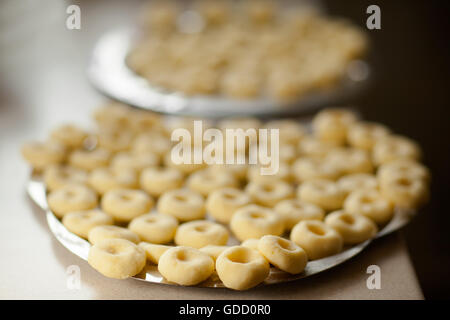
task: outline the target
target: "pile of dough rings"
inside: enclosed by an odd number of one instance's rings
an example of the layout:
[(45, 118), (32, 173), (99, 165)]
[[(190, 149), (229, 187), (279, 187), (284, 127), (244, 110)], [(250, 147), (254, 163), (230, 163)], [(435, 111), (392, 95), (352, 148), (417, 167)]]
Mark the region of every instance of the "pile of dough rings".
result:
[[(258, 166), (238, 165), (176, 164), (171, 161), (171, 131), (176, 128), (193, 129), (191, 118), (171, 118), (113, 103), (96, 110), (95, 115), (96, 129), (90, 132), (71, 124), (63, 125), (53, 130), (46, 141), (25, 143), (21, 152), (36, 174), (41, 174), (46, 186), (49, 207), (69, 231), (91, 242), (88, 263), (106, 277), (124, 279), (142, 272), (147, 263), (157, 265), (159, 272), (169, 282), (187, 286), (196, 285), (216, 274), (227, 288), (243, 290), (256, 286), (267, 278), (271, 267), (292, 274), (300, 274), (309, 261), (330, 256), (373, 237), (377, 231), (389, 222), (397, 208), (416, 209), (427, 201), (430, 179), (429, 170), (420, 163), (421, 149), (414, 141), (394, 133), (382, 124), (363, 121), (347, 109), (326, 109), (315, 115), (309, 128), (293, 120), (271, 120), (265, 123), (253, 118), (226, 119), (213, 123), (203, 120), (205, 126), (216, 127), (225, 132), (226, 128), (279, 128), (280, 170), (276, 175), (260, 175)], [(230, 245), (231, 239), (238, 240), (239, 245)]]
[(127, 59), (128, 66), (136, 73), (147, 80), (154, 86), (188, 95), (220, 95), (238, 99), (252, 99), (263, 96), (282, 101), (297, 99), (312, 91), (328, 88), (335, 85), (344, 78), (352, 62), (364, 56), (368, 46), (367, 36), (360, 28), (341, 18), (333, 18), (322, 15), (312, 8), (299, 5), (286, 6), (271, 0), (257, 0), (236, 2), (229, 0), (211, 0), (195, 1), (187, 6), (180, 1), (151, 1), (150, 7), (142, 10), (141, 25), (141, 40), (132, 50)]

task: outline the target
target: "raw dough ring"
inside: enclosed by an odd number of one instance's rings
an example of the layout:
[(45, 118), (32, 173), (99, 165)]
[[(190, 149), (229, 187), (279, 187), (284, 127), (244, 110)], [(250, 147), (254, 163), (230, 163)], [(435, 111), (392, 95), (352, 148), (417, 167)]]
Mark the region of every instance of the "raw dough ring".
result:
[(69, 148), (77, 148), (82, 146), (84, 141), (88, 135), (85, 131), (75, 126), (68, 124), (69, 125), (64, 125), (57, 128), (51, 133), (51, 138), (59, 143), (60, 143)]
[(227, 288), (238, 290), (245, 290), (254, 287), (266, 279), (270, 271), (270, 267), (268, 262), (258, 251), (242, 246), (233, 246), (223, 251), (216, 260), (216, 268), (219, 278)]
[(111, 154), (108, 150), (99, 148), (92, 150), (87, 150), (79, 149), (72, 152), (69, 157), (69, 161), (70, 165), (83, 170), (90, 171), (96, 168), (108, 166), (110, 160)]
[(70, 212), (64, 215), (62, 222), (65, 227), (70, 231), (83, 238), (87, 239), (88, 237), (89, 231), (95, 227), (105, 225), (112, 225), (114, 221), (111, 216), (98, 209), (93, 210), (79, 211)]
[(230, 223), (230, 228), (239, 240), (242, 241), (253, 238), (258, 239), (267, 234), (280, 235), (284, 232), (284, 223), (282, 218), (271, 209), (256, 205), (248, 205), (237, 210), (233, 216)]
[(161, 255), (158, 265), (158, 270), (168, 281), (187, 286), (195, 285), (205, 280), (210, 277), (214, 270), (214, 260), (207, 254), (195, 248), (180, 246), (178, 247), (170, 248)]
[(39, 170), (44, 170), (47, 166), (61, 163), (65, 157), (65, 150), (63, 146), (57, 143), (51, 142), (39, 143), (41, 142), (31, 142), (23, 145), (21, 151), (22, 155), (26, 160), (34, 169)]
[(167, 243), (173, 240), (176, 231), (178, 226), (178, 221), (173, 217), (168, 215), (162, 214), (146, 214), (135, 218), (129, 224), (128, 228), (139, 236), (141, 240), (155, 244), (162, 244)]
[(277, 204), (274, 209), (279, 215), (283, 217), (286, 230), (290, 230), (299, 222), (303, 220), (323, 220), (325, 215), (324, 210), (318, 206), (314, 204), (305, 202), (297, 199), (287, 199), (289, 200), (284, 200)]
[(347, 175), (340, 178), (337, 182), (338, 185), (347, 195), (356, 190), (369, 189), (378, 189), (378, 183), (377, 178), (373, 175), (365, 173), (357, 173), (355, 174)]
[(210, 194), (207, 200), (206, 204), (206, 208), (209, 214), (216, 220), (222, 223), (229, 223), (235, 211), (240, 208), (246, 205), (250, 204), (251, 200), (250, 196), (244, 192), (238, 189), (230, 188), (225, 188), (214, 191)]
[(344, 191), (340, 189), (336, 183), (330, 180), (322, 179), (317, 179), (304, 182), (298, 189), (298, 196), (300, 200), (312, 203), (328, 211), (340, 209), (341, 208), (345, 198), (345, 194)]
[(298, 274), (302, 272), (306, 266), (308, 260), (306, 252), (292, 241), (277, 236), (267, 235), (261, 238), (258, 242), (258, 251), (273, 265), (283, 271), (293, 274)]
[(229, 235), (227, 229), (221, 225), (216, 223), (204, 220), (194, 221), (188, 222), (183, 224), (177, 229), (175, 237), (175, 242), (177, 245), (193, 247), (194, 248), (200, 248), (204, 247), (208, 245), (214, 245), (221, 246), (227, 244)]
[(196, 192), (186, 189), (177, 189), (166, 192), (162, 195), (159, 200), (157, 206), (158, 212), (174, 216), (176, 218), (181, 221), (187, 221), (201, 219), (205, 216), (204, 200), (202, 196)]
[(92, 267), (105, 276), (118, 279), (124, 279), (138, 274), (144, 267), (146, 263), (146, 256), (144, 250), (128, 240), (120, 239), (107, 239), (95, 244), (89, 249), (88, 262)]
[(254, 202), (267, 207), (274, 207), (278, 203), (283, 200), (295, 197), (294, 196), (294, 190), (292, 186), (288, 183), (277, 179), (271, 180), (263, 180), (256, 182), (249, 182), (245, 188), (246, 192), (250, 195)]
[(122, 222), (129, 222), (134, 218), (149, 212), (153, 206), (154, 202), (151, 197), (141, 190), (123, 189), (115, 189), (107, 192), (102, 196), (101, 205), (103, 210), (113, 216), (115, 220)]
[(195, 172), (190, 175), (187, 181), (187, 185), (190, 189), (195, 191), (201, 194), (206, 197), (212, 192), (219, 189), (229, 187), (238, 187), (238, 182), (233, 175), (231, 175), (225, 172), (219, 172), (208, 169), (204, 169)]
[(147, 168), (142, 171), (140, 178), (140, 184), (143, 190), (144, 190), (154, 197), (159, 197), (164, 193), (171, 190), (177, 189), (182, 187), (183, 182), (183, 173), (175, 168), (159, 167), (155, 167), (153, 168)]
[(364, 150), (353, 148), (336, 148), (329, 153), (326, 157), (326, 162), (335, 167), (343, 174), (365, 173), (369, 173), (373, 172), (374, 168), (370, 158), (368, 152)]
[(340, 145), (344, 144), (347, 138), (347, 133), (348, 127), (356, 121), (356, 117), (354, 113), (344, 109), (339, 109), (327, 109), (320, 112), (315, 116), (312, 123), (313, 127), (314, 133), (321, 141), (328, 142), (336, 145)]
[(323, 160), (325, 159), (315, 158), (302, 157), (295, 161), (292, 167), (293, 174), (298, 182), (303, 182), (315, 179), (327, 179), (334, 180), (338, 178), (341, 174), (341, 173), (337, 166), (331, 162)]
[(367, 189), (363, 190), (356, 190), (349, 194), (344, 203), (344, 207), (345, 211), (351, 214), (361, 214), (371, 219), (378, 224), (383, 224), (387, 222), (392, 218), (393, 214), (393, 207), (391, 203), (386, 199), (382, 197), (379, 191), (372, 189)]
[(97, 205), (98, 202), (96, 193), (88, 187), (80, 184), (71, 184), (63, 186), (62, 188), (50, 192), (47, 198), (47, 201), (50, 208), (55, 215), (60, 218), (64, 216), (68, 212), (94, 209)]
[(335, 211), (327, 215), (325, 219), (325, 223), (337, 231), (342, 237), (344, 241), (344, 244), (354, 245), (365, 241), (371, 238), (376, 234), (377, 230), (377, 226), (372, 220), (368, 218), (363, 215), (351, 214), (348, 213), (343, 210), (338, 210), (340, 211)]
[(305, 250), (310, 261), (313, 260), (319, 259), (339, 253), (343, 247), (343, 239), (341, 235), (323, 222), (315, 220), (306, 220), (298, 223), (292, 230), (290, 236), (291, 240)]
[(137, 187), (137, 178), (136, 174), (134, 170), (127, 169), (121, 170), (115, 170), (111, 168), (97, 168), (90, 172), (88, 180), (90, 186), (96, 190), (99, 194), (103, 194), (111, 190), (118, 189), (133, 189)]
[(140, 241), (139, 236), (130, 230), (129, 229), (113, 225), (106, 225), (104, 226), (98, 226), (91, 229), (88, 234), (88, 239), (91, 244), (95, 244), (100, 242), (106, 239), (124, 239), (132, 242), (137, 244)]
[(348, 141), (351, 146), (362, 149), (367, 150), (372, 150), (373, 147), (377, 140), (387, 137), (391, 131), (383, 125), (377, 123), (365, 122), (358, 122), (348, 127)]
[(388, 178), (380, 184), (380, 189), (382, 196), (392, 202), (396, 206), (402, 208), (411, 209), (416, 208), (423, 204), (427, 200), (429, 196), (428, 183), (419, 178), (415, 178), (411, 175), (399, 173)]
[(373, 151), (373, 159), (375, 164), (380, 165), (385, 164), (391, 161), (401, 159), (416, 160), (420, 160), (422, 152), (419, 145), (414, 141), (406, 137), (396, 135), (392, 135), (379, 140), (374, 146)]
[(88, 178), (88, 174), (83, 170), (68, 166), (60, 165), (53, 165), (46, 168), (44, 172), (44, 182), (48, 191), (49, 189), (50, 191), (61, 188), (68, 184), (76, 183), (85, 184)]

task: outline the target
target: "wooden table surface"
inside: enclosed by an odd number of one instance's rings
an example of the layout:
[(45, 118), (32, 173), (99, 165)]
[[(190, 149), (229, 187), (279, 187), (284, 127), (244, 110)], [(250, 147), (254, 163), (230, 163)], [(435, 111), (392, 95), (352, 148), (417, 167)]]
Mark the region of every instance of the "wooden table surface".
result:
[[(397, 233), (374, 242), (362, 254), (338, 267), (313, 277), (290, 283), (256, 288), (245, 292), (236, 292), (224, 289), (211, 289), (189, 288), (143, 283), (135, 280), (114, 280), (103, 277), (83, 261), (69, 252), (58, 243), (49, 232), (43, 213), (31, 203), (25, 193), (25, 187), (29, 171), (27, 164), (21, 159), (19, 148), (24, 141), (45, 138), (51, 128), (63, 123), (72, 122), (88, 126), (90, 114), (105, 99), (87, 83), (85, 72), (90, 52), (97, 38), (109, 28), (130, 22), (138, 7), (138, 1), (113, 1), (77, 2), (81, 5), (82, 30), (70, 31), (65, 28), (67, 2), (49, 0), (36, 2), (7, 0), (0, 4), (0, 196), (2, 204), (0, 234), (0, 298), (29, 299), (423, 299), (422, 294), (401, 235)], [(368, 266), (374, 264), (381, 268), (381, 290), (369, 290), (366, 285)], [(70, 279), (66, 271), (70, 265), (79, 265), (81, 272), (81, 289), (69, 289), (67, 283)]]

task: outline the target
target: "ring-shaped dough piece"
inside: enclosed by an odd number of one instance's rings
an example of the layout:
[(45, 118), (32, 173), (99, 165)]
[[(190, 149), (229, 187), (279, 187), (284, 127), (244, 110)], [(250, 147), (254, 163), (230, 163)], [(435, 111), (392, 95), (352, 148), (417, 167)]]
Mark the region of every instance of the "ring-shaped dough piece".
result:
[(203, 169), (195, 172), (189, 176), (187, 182), (187, 186), (191, 189), (201, 194), (206, 197), (212, 192), (219, 189), (225, 188), (229, 188), (238, 187), (238, 182), (235, 177), (224, 172), (218, 172), (211, 170), (207, 169)]
[(278, 203), (283, 200), (293, 198), (295, 195), (294, 189), (291, 184), (288, 183), (281, 180), (274, 179), (272, 181), (268, 180), (265, 180), (257, 182), (251, 182), (247, 184), (245, 190), (250, 196), (255, 203), (268, 207), (274, 207)]
[(141, 240), (147, 242), (155, 244), (162, 244), (170, 242), (173, 240), (178, 226), (178, 222), (177, 219), (171, 216), (163, 214), (154, 214), (152, 213), (139, 216), (133, 219), (128, 226), (128, 228), (139, 236)]
[(154, 200), (142, 190), (124, 189), (115, 189), (107, 192), (102, 196), (101, 205), (102, 209), (107, 213), (113, 216), (116, 221), (123, 222), (128, 222), (137, 217), (146, 213), (150, 212), (154, 204)]
[(347, 133), (348, 127), (354, 123), (357, 119), (354, 113), (344, 109), (339, 109), (327, 109), (320, 112), (315, 116), (312, 122), (314, 134), (322, 141), (331, 143), (337, 145), (343, 145), (346, 141), (347, 137)]
[(333, 163), (319, 158), (314, 158), (302, 157), (295, 161), (292, 167), (293, 174), (298, 182), (303, 182), (315, 179), (327, 179), (334, 180), (338, 178), (341, 174), (341, 172), (337, 166)]
[(77, 183), (80, 184), (86, 184), (88, 179), (88, 175), (86, 171), (69, 166), (61, 165), (51, 165), (45, 169), (43, 178), (46, 186), (46, 189), (51, 191), (57, 189), (64, 187), (65, 185)]
[(380, 185), (389, 180), (393, 177), (398, 175), (407, 176), (413, 179), (418, 179), (423, 181), (429, 183), (431, 179), (431, 175), (429, 169), (420, 163), (411, 160), (405, 159), (398, 159), (390, 162), (379, 167), (377, 173), (377, 177)]
[(114, 153), (128, 150), (131, 146), (133, 139), (133, 133), (130, 131), (117, 128), (113, 127), (105, 127), (98, 133), (97, 137), (99, 146)]
[(393, 207), (391, 202), (382, 196), (378, 190), (370, 189), (364, 189), (362, 190), (356, 190), (350, 193), (346, 199), (344, 203), (344, 210), (351, 214), (361, 214), (371, 219), (376, 223), (380, 225), (387, 223), (392, 217), (394, 213)]
[(274, 211), (283, 217), (286, 230), (290, 230), (299, 222), (303, 220), (323, 220), (325, 215), (325, 211), (320, 207), (314, 204), (299, 200), (300, 199), (287, 199), (289, 200), (284, 200), (279, 203), (274, 207)]
[(141, 242), (140, 241), (139, 246), (140, 247), (145, 251), (148, 262), (149, 261), (153, 264), (158, 265), (160, 257), (161, 257), (163, 253), (172, 248), (174, 248), (174, 246), (165, 245), (149, 243), (145, 242)]
[(292, 230), (289, 238), (295, 243), (306, 251), (309, 260), (316, 260), (339, 253), (343, 247), (343, 238), (338, 232), (321, 221), (313, 220), (306, 220), (298, 223)]
[(355, 174), (347, 175), (340, 178), (337, 183), (341, 190), (343, 190), (347, 195), (356, 190), (369, 189), (378, 189), (378, 183), (377, 178), (373, 175), (365, 173), (357, 173)]
[(111, 167), (115, 170), (119, 171), (126, 170), (133, 170), (139, 173), (146, 168), (150, 167), (154, 167), (158, 165), (160, 160), (158, 156), (152, 153), (147, 153), (135, 154), (128, 152), (120, 152), (113, 157), (111, 161)]
[(332, 150), (336, 148), (333, 144), (321, 141), (316, 138), (311, 136), (307, 136), (300, 141), (298, 145), (298, 151), (300, 155), (313, 158), (323, 158)]
[(158, 155), (161, 160), (163, 156), (170, 151), (172, 145), (170, 139), (159, 132), (147, 132), (141, 134), (136, 137), (132, 145), (132, 152), (135, 154), (145, 154), (150, 153)]
[(364, 150), (353, 148), (336, 148), (329, 153), (326, 157), (326, 162), (330, 164), (337, 169), (343, 174), (367, 173), (371, 173), (375, 170), (372, 163), (368, 152)]
[(166, 192), (159, 199), (157, 204), (157, 208), (158, 212), (170, 215), (175, 217), (180, 221), (187, 221), (196, 220), (204, 218), (205, 214), (205, 209), (204, 200), (202, 196), (198, 193), (188, 189), (177, 189)]
[(338, 184), (333, 181), (324, 179), (317, 179), (313, 180), (307, 181), (300, 185), (298, 189), (298, 196), (300, 200), (307, 202), (312, 203), (318, 206), (327, 211), (330, 211), (340, 209), (342, 206), (346, 195), (344, 191), (339, 188)]
[(159, 259), (158, 268), (159, 271), (167, 280), (181, 285), (190, 286), (198, 284), (210, 277), (214, 270), (214, 260), (206, 253), (194, 248), (189, 247), (179, 246), (170, 249), (163, 253)]
[(82, 147), (84, 141), (88, 135), (85, 131), (73, 125), (68, 124), (59, 127), (52, 131), (51, 138), (61, 144), (69, 148), (77, 148)]
[(228, 230), (223, 226), (219, 224), (209, 221), (205, 220), (200, 220), (194, 221), (187, 222), (179, 226), (176, 231), (175, 238), (175, 244), (183, 246), (187, 246), (199, 249), (208, 245), (213, 245), (222, 246), (227, 244), (229, 236)]
[(96, 168), (108, 166), (111, 156), (111, 152), (105, 149), (97, 148), (93, 150), (88, 150), (78, 149), (72, 152), (69, 157), (69, 164), (77, 168), (85, 170), (90, 171)]
[(270, 271), (270, 266), (268, 262), (258, 251), (242, 246), (233, 246), (223, 251), (216, 260), (216, 269), (220, 279), (226, 287), (236, 290), (246, 290), (254, 287), (265, 280), (268, 276)]
[(421, 179), (415, 178), (407, 174), (403, 174), (399, 173), (388, 178), (380, 184), (380, 192), (382, 196), (392, 202), (396, 207), (410, 209), (418, 208), (428, 200), (429, 196), (429, 192), (428, 183)]
[(94, 189), (100, 194), (103, 194), (111, 190), (118, 189), (135, 189), (138, 185), (138, 179), (135, 171), (131, 169), (121, 170), (116, 170), (112, 168), (96, 168), (90, 172), (88, 180), (90, 186)]
[(416, 160), (416, 161), (420, 160), (422, 152), (419, 145), (414, 141), (406, 137), (401, 136), (397, 135), (392, 135), (379, 140), (374, 146), (373, 151), (373, 160), (376, 165), (382, 165), (394, 160), (403, 159)]
[(146, 256), (144, 250), (132, 242), (122, 239), (106, 239), (92, 246), (89, 251), (88, 262), (92, 267), (105, 276), (117, 279), (124, 279), (135, 275), (142, 271), (146, 263)]
[(104, 226), (98, 226), (91, 229), (88, 234), (88, 240), (91, 244), (95, 244), (100, 242), (106, 239), (124, 239), (132, 242), (136, 244), (140, 242), (139, 236), (130, 230), (129, 229), (113, 225), (106, 225)]
[(303, 249), (291, 241), (278, 236), (266, 235), (261, 238), (258, 243), (258, 250), (269, 262), (277, 268), (291, 274), (299, 274), (305, 269), (308, 259), (307, 255), (304, 249)]
[(248, 181), (258, 183), (263, 183), (267, 181), (272, 181), (275, 179), (290, 182), (292, 181), (292, 175), (290, 166), (286, 163), (281, 162), (279, 165), (278, 172), (274, 174), (267, 175), (263, 175), (262, 172), (263, 167), (259, 165), (249, 166), (247, 177)]
[(250, 167), (246, 164), (214, 164), (210, 166), (210, 170), (219, 172), (224, 172), (228, 174), (232, 175), (239, 181), (243, 180), (247, 177), (248, 167)]
[(214, 261), (216, 261), (218, 257), (222, 252), (230, 247), (230, 246), (209, 245), (208, 245), (199, 249), (201, 251), (205, 253), (206, 253), (212, 257)]
[(143, 170), (140, 176), (140, 184), (142, 188), (151, 195), (155, 197), (159, 197), (164, 193), (176, 189), (181, 188), (184, 182), (184, 176), (182, 172), (174, 168), (160, 167), (154, 167), (152, 168), (147, 168)]
[(229, 223), (233, 215), (236, 210), (251, 203), (251, 199), (248, 194), (238, 189), (232, 188), (224, 188), (212, 192), (208, 197), (206, 204), (206, 208), (209, 214), (216, 220), (222, 223)]
[(305, 127), (300, 124), (296, 121), (292, 120), (272, 120), (265, 123), (264, 127), (271, 129), (279, 129), (279, 137), (280, 143), (285, 143), (290, 144), (297, 145), (301, 139), (305, 136), (306, 131)]
[(38, 142), (30, 142), (23, 145), (21, 149), (21, 152), (26, 161), (36, 170), (42, 170), (51, 165), (59, 164), (64, 161), (65, 155), (65, 148), (61, 144), (54, 142), (49, 141), (44, 143)]
[(70, 212), (64, 215), (62, 222), (65, 227), (71, 232), (83, 238), (87, 239), (90, 231), (94, 228), (98, 226), (108, 225), (112, 225), (114, 221), (112, 217), (102, 211), (97, 209), (91, 210)]
[(389, 129), (383, 125), (377, 123), (367, 122), (356, 122), (348, 127), (348, 141), (351, 146), (362, 149), (370, 151), (378, 140), (387, 137), (390, 133)]
[(365, 241), (375, 236), (377, 232), (377, 227), (375, 223), (370, 219), (363, 215), (353, 214), (348, 213), (343, 210), (338, 210), (340, 211), (335, 211), (327, 215), (325, 219), (325, 223), (329, 226), (336, 230), (342, 237), (345, 244), (352, 245), (360, 243)]
[(196, 152), (201, 153), (203, 153), (203, 150), (198, 150), (194, 149), (192, 152), (192, 156), (191, 163), (176, 163), (172, 161), (172, 156), (171, 152), (169, 152), (165, 155), (164, 159), (164, 163), (167, 167), (172, 168), (174, 168), (184, 173), (185, 174), (190, 174), (194, 172), (202, 169), (206, 167), (206, 163), (204, 162), (197, 164), (193, 162), (194, 160), (194, 155)]
[(237, 238), (241, 241), (254, 238), (254, 239), (258, 239), (265, 235), (271, 234), (274, 235), (281, 235), (284, 231), (284, 222), (282, 218), (271, 209), (256, 205), (248, 205), (237, 210), (233, 216), (230, 223), (230, 227)]
[(55, 215), (60, 218), (66, 214), (73, 211), (80, 211), (93, 209), (97, 206), (98, 202), (97, 195), (94, 190), (86, 186), (79, 184), (69, 184), (57, 189), (52, 191), (48, 194), (47, 199), (48, 204), (50, 208)]

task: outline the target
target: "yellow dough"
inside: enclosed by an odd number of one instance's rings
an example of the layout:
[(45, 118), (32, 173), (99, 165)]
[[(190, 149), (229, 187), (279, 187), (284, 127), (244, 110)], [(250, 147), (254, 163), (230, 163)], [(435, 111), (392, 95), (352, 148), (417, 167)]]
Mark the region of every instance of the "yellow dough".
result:
[(208, 245), (206, 246), (199, 249), (199, 250), (210, 255), (213, 260), (216, 261), (219, 255), (225, 250), (231, 246), (210, 245)]
[(85, 170), (90, 171), (96, 168), (109, 166), (108, 165), (111, 157), (111, 153), (107, 150), (98, 148), (93, 150), (87, 150), (79, 149), (72, 152), (69, 157), (69, 164), (77, 168)]
[(327, 109), (318, 113), (314, 118), (312, 123), (313, 127), (314, 134), (322, 141), (331, 143), (337, 145), (343, 145), (346, 141), (347, 137), (347, 133), (349, 126), (353, 124), (356, 120), (355, 114), (347, 110), (343, 109)]
[(271, 129), (279, 129), (279, 134), (280, 144), (286, 143), (288, 144), (297, 145), (306, 134), (306, 129), (300, 124), (296, 121), (292, 120), (273, 120), (267, 122), (264, 127)]
[(390, 133), (389, 129), (383, 125), (377, 123), (365, 122), (356, 122), (348, 127), (348, 141), (351, 146), (362, 149), (370, 151), (378, 140), (387, 137)]
[(378, 224), (383, 224), (387, 222), (392, 218), (393, 214), (393, 208), (391, 202), (382, 196), (378, 190), (370, 189), (365, 189), (363, 190), (356, 190), (350, 193), (346, 199), (344, 205), (344, 210), (351, 214), (361, 214), (371, 219)]
[(185, 163), (177, 164), (172, 161), (172, 159), (171, 152), (169, 152), (165, 155), (164, 159), (164, 163), (167, 167), (172, 168), (174, 168), (184, 173), (185, 174), (190, 174), (198, 170), (202, 169), (206, 167), (206, 163), (204, 162), (197, 164), (193, 163), (194, 154), (197, 152), (203, 152), (199, 150), (195, 150), (193, 151), (192, 152), (192, 156), (191, 163)]
[(323, 222), (315, 220), (306, 220), (298, 223), (291, 231), (290, 238), (293, 242), (305, 250), (309, 260), (316, 260), (339, 253), (343, 247), (343, 239), (341, 235)]
[(111, 161), (111, 167), (114, 169), (119, 171), (124, 170), (129, 170), (131, 169), (137, 172), (141, 172), (144, 168), (153, 167), (158, 165), (160, 160), (158, 156), (151, 153), (147, 153), (135, 154), (127, 152), (120, 152), (113, 157)]
[(298, 146), (299, 154), (303, 156), (315, 158), (323, 158), (332, 150), (336, 148), (336, 146), (330, 143), (322, 141), (314, 137), (310, 136), (306, 136), (299, 142)]
[(347, 195), (352, 192), (356, 190), (369, 189), (378, 189), (378, 184), (377, 179), (374, 175), (363, 173), (357, 173), (355, 174), (347, 175), (340, 178), (337, 182), (338, 185)]
[(376, 165), (380, 165), (385, 164), (391, 161), (400, 159), (419, 160), (421, 157), (421, 150), (417, 143), (410, 139), (402, 136), (393, 135), (384, 138), (377, 141), (373, 149), (373, 160)]
[(158, 265), (160, 257), (161, 257), (163, 253), (172, 248), (174, 247), (172, 246), (142, 242), (140, 242), (139, 245), (145, 252), (146, 254), (147, 260), (156, 265)]
[(146, 256), (144, 250), (128, 240), (120, 239), (107, 239), (101, 241), (90, 248), (88, 258), (88, 262), (92, 267), (105, 276), (118, 279), (124, 279), (138, 274), (144, 267), (146, 263)]
[(196, 192), (186, 189), (176, 189), (167, 192), (162, 195), (159, 200), (157, 204), (157, 208), (158, 212), (170, 215), (176, 218), (181, 221), (186, 221), (202, 219), (205, 215), (205, 209), (204, 200), (202, 196)]
[(296, 199), (290, 199), (288, 200), (284, 200), (279, 203), (274, 207), (274, 211), (283, 217), (286, 230), (290, 230), (299, 222), (303, 220), (324, 220), (325, 213), (323, 209), (316, 205)]
[(306, 252), (292, 241), (277, 236), (267, 235), (261, 238), (258, 243), (258, 251), (273, 265), (283, 271), (293, 274), (298, 274), (302, 272), (306, 266), (308, 260)]
[(128, 222), (137, 217), (146, 213), (150, 212), (154, 204), (154, 200), (144, 192), (140, 190), (124, 189), (115, 189), (107, 192), (103, 195), (101, 202), (101, 206), (104, 211), (114, 217), (114, 219), (120, 222)]
[(151, 195), (155, 197), (159, 197), (164, 193), (168, 191), (180, 188), (183, 184), (184, 180), (184, 176), (182, 172), (174, 168), (154, 167), (152, 168), (147, 168), (142, 171), (140, 178), (140, 184), (142, 188)]
[(382, 165), (378, 168), (377, 175), (378, 180), (380, 184), (388, 181), (394, 177), (399, 175), (406, 176), (413, 179), (417, 179), (421, 180), (425, 182), (430, 182), (431, 176), (429, 170), (423, 165), (415, 161), (406, 159), (401, 159), (397, 160), (394, 160), (386, 164)]
[(344, 191), (339, 188), (338, 184), (330, 180), (322, 179), (317, 179), (304, 182), (298, 189), (298, 196), (300, 200), (307, 202), (312, 203), (318, 206), (327, 211), (335, 210), (341, 208), (345, 199), (346, 195)]
[(173, 217), (168, 215), (162, 214), (154, 214), (152, 213), (139, 216), (133, 219), (130, 223), (128, 227), (131, 231), (135, 232), (143, 241), (156, 244), (162, 244), (167, 243), (173, 240), (178, 226), (178, 221)]
[(238, 181), (242, 180), (246, 178), (248, 169), (248, 165), (246, 164), (228, 164), (230, 165), (224, 164), (214, 164), (210, 166), (210, 170), (218, 172), (225, 172), (228, 174), (233, 175)]
[(258, 251), (258, 247), (259, 239), (255, 239), (251, 238), (253, 239), (248, 239), (242, 242), (241, 245), (242, 246), (250, 248)]
[(94, 228), (98, 226), (108, 225), (112, 225), (114, 221), (111, 216), (97, 209), (91, 210), (70, 212), (64, 215), (62, 222), (65, 227), (71, 232), (83, 238), (87, 239), (90, 231)]
[(212, 192), (208, 197), (206, 204), (206, 208), (209, 214), (216, 220), (222, 223), (229, 223), (235, 211), (240, 208), (246, 205), (250, 204), (251, 200), (250, 196), (244, 192), (238, 189), (230, 188), (224, 188)]
[(245, 290), (253, 287), (264, 281), (270, 273), (270, 267), (268, 262), (258, 251), (242, 246), (233, 246), (223, 251), (216, 260), (216, 269), (220, 279), (226, 287), (236, 290)]
[(48, 204), (53, 213), (58, 217), (62, 217), (69, 212), (76, 211), (88, 210), (93, 209), (97, 206), (98, 202), (97, 196), (95, 192), (90, 188), (80, 184), (69, 184), (57, 189), (52, 191), (48, 194), (47, 199)]
[(247, 175), (248, 181), (258, 183), (262, 183), (269, 182), (269, 183), (275, 179), (285, 181), (290, 183), (292, 179), (292, 175), (290, 166), (286, 163), (281, 162), (277, 173), (272, 175), (261, 175), (261, 170), (262, 166), (258, 165), (249, 166)]
[(326, 179), (335, 180), (342, 174), (338, 167), (335, 163), (318, 158), (314, 158), (302, 157), (295, 161), (292, 168), (294, 176), (298, 182), (303, 182), (315, 179)]
[(375, 235), (377, 231), (377, 227), (375, 223), (370, 219), (363, 215), (355, 214), (350, 214), (342, 210), (338, 210), (340, 211), (335, 211), (327, 215), (325, 219), (325, 223), (329, 226), (336, 230), (342, 237), (345, 244), (351, 245), (360, 243), (365, 241), (371, 238)]
[(117, 152), (125, 151), (129, 149), (133, 140), (133, 134), (129, 131), (117, 128), (109, 127), (104, 128), (99, 132), (97, 137), (99, 146), (114, 153)]
[(100, 194), (103, 194), (111, 190), (118, 189), (135, 189), (138, 185), (137, 176), (134, 170), (131, 169), (115, 170), (111, 168), (96, 168), (90, 172), (88, 180), (90, 186), (94, 189)]
[(191, 189), (201, 194), (206, 197), (209, 194), (214, 191), (223, 188), (230, 188), (238, 186), (238, 182), (235, 177), (224, 172), (216, 172), (208, 169), (204, 169), (193, 173), (187, 180), (187, 186)]
[(86, 171), (72, 167), (63, 165), (51, 165), (45, 169), (44, 174), (44, 182), (46, 186), (47, 190), (53, 190), (61, 188), (66, 185), (75, 183), (82, 184), (86, 184), (88, 179), (88, 175)]
[(51, 165), (59, 164), (64, 160), (65, 156), (65, 148), (61, 144), (49, 141), (44, 143), (38, 142), (30, 142), (23, 145), (21, 149), (21, 152), (26, 161), (36, 170), (42, 170)]
[(132, 152), (136, 154), (149, 154), (147, 153), (155, 154), (162, 158), (162, 156), (170, 151), (171, 147), (171, 143), (170, 139), (159, 132), (147, 132), (141, 134), (137, 136), (133, 142), (132, 147)]
[(352, 148), (338, 148), (332, 151), (326, 156), (326, 161), (335, 167), (343, 174), (365, 173), (369, 173), (373, 172), (374, 168), (368, 153), (364, 150)]
[(397, 207), (409, 209), (417, 208), (425, 202), (426, 202), (429, 196), (429, 192), (428, 183), (422, 179), (416, 178), (411, 175), (399, 173), (386, 178), (381, 182), (380, 189), (382, 196), (390, 201)]
[(251, 182), (247, 184), (245, 190), (250, 196), (255, 203), (265, 206), (269, 207), (273, 207), (281, 201), (286, 199), (293, 198), (295, 194), (294, 189), (289, 183), (279, 180), (273, 178), (273, 181), (269, 180), (265, 180), (257, 182)]
[(193, 247), (194, 248), (200, 248), (204, 247), (208, 245), (214, 245), (221, 246), (227, 244), (229, 235), (227, 229), (221, 225), (216, 223), (204, 220), (195, 221), (187, 222), (179, 226), (176, 232), (175, 238), (175, 242), (177, 245)]
[(159, 271), (168, 281), (187, 286), (196, 285), (210, 277), (214, 270), (214, 260), (206, 253), (194, 248), (188, 247), (180, 246), (178, 247), (171, 248), (163, 253), (159, 260), (158, 269)]
[(51, 138), (61, 144), (69, 148), (77, 148), (82, 147), (84, 140), (88, 137), (87, 133), (83, 130), (75, 126), (69, 124), (67, 125), (63, 125), (52, 131)]
[(254, 238), (258, 239), (263, 236), (268, 234), (277, 235), (281, 235), (284, 230), (284, 223), (282, 218), (271, 209), (255, 205), (248, 205), (237, 210), (233, 216), (230, 223), (230, 227), (237, 238), (241, 241)]
[(130, 230), (126, 228), (121, 227), (112, 225), (108, 225), (104, 226), (98, 226), (91, 229), (88, 234), (88, 239), (91, 244), (95, 244), (100, 242), (106, 239), (124, 239), (132, 242), (136, 244), (140, 242), (139, 236)]

